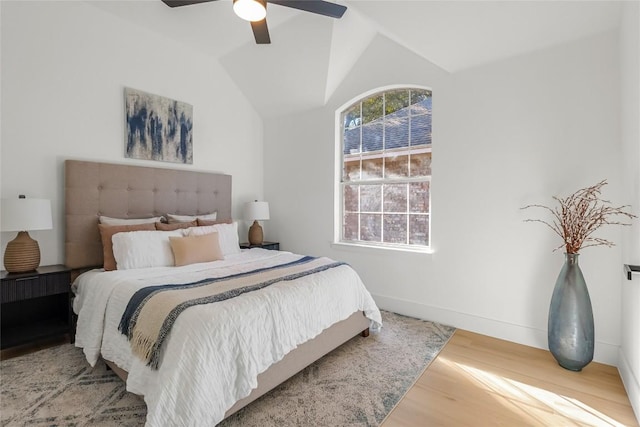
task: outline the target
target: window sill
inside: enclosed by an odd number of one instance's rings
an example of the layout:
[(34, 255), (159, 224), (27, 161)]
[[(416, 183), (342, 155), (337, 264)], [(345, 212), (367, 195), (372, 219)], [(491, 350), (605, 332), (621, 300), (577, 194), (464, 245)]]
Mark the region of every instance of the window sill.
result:
[(430, 254), (435, 252), (430, 248), (421, 248), (399, 247), (368, 245), (352, 243), (338, 242), (332, 242), (331, 247), (335, 249), (340, 250), (354, 251), (361, 252), (362, 250), (367, 251), (372, 251), (376, 252), (383, 251), (403, 252), (407, 253)]

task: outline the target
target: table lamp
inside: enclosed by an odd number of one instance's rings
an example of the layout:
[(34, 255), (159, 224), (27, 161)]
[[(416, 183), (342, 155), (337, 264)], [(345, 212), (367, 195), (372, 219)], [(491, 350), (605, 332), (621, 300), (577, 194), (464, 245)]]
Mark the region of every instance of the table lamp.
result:
[(261, 245), (263, 242), (263, 230), (258, 221), (263, 220), (270, 220), (269, 210), (269, 206), (267, 202), (260, 202), (256, 201), (245, 203), (244, 215), (246, 220), (253, 221), (253, 223), (249, 229), (248, 238), (250, 245)]
[(10, 273), (20, 273), (34, 270), (40, 265), (40, 251), (38, 243), (29, 236), (28, 230), (52, 230), (52, 217), (50, 200), (42, 199), (26, 198), (21, 194), (17, 199), (2, 199), (0, 209), (0, 228), (2, 232), (18, 231), (17, 237), (8, 243), (4, 255), (4, 267)]

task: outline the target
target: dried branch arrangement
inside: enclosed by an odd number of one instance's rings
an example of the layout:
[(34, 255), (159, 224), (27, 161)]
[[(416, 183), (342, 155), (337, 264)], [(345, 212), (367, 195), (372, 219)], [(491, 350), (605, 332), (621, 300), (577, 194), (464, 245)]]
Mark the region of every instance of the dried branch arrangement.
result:
[(540, 222), (547, 226), (563, 239), (564, 243), (553, 250), (554, 251), (565, 247), (567, 253), (576, 254), (583, 248), (603, 245), (611, 247), (615, 244), (605, 239), (591, 236), (597, 229), (604, 225), (617, 225), (630, 226), (630, 223), (620, 221), (621, 217), (632, 219), (637, 217), (624, 209), (631, 207), (628, 205), (613, 207), (609, 201), (601, 199), (601, 188), (608, 183), (604, 180), (597, 184), (577, 191), (571, 195), (564, 198), (553, 197), (560, 205), (554, 208), (536, 204), (526, 206), (521, 209), (536, 208), (545, 209), (552, 213), (554, 219), (551, 223), (541, 219), (528, 219), (524, 222)]

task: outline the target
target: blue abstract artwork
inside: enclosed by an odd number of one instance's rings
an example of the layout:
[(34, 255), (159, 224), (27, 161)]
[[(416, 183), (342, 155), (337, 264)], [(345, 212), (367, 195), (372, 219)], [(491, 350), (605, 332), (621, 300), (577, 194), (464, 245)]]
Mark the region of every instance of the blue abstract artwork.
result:
[(125, 158), (132, 158), (189, 164), (193, 164), (193, 106), (189, 104), (164, 97), (129, 88), (125, 88), (124, 92), (125, 98), (126, 133), (125, 150)]

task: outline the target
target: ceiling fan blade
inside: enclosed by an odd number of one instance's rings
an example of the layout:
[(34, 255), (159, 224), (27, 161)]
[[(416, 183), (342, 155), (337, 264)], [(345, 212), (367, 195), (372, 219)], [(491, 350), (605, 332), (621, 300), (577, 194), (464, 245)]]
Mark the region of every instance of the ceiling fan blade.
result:
[(162, 0), (165, 4), (172, 8), (177, 7), (185, 6), (195, 4), (210, 2), (216, 0)]
[(335, 18), (341, 18), (347, 9), (345, 6), (330, 2), (321, 0), (266, 0), (270, 3), (288, 7), (318, 14)]
[(269, 44), (271, 43), (268, 29), (267, 25), (266, 18), (260, 21), (250, 22), (254, 34), (255, 40), (257, 44)]

